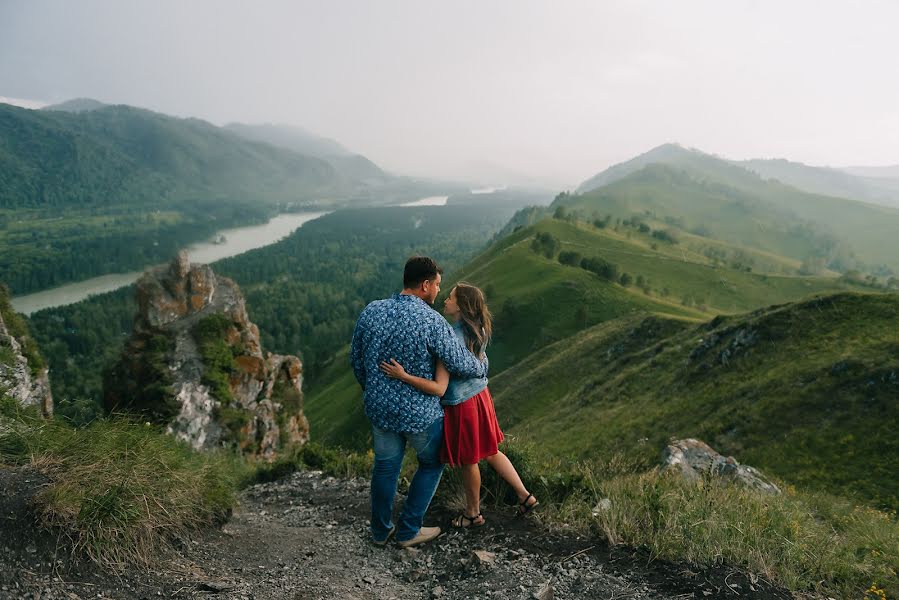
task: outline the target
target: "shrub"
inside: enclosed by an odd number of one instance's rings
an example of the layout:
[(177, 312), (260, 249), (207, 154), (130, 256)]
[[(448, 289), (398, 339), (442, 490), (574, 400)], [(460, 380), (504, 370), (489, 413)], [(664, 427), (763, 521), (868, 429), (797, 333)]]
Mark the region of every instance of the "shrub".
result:
[(581, 262), (582, 258), (581, 254), (577, 252), (573, 251), (563, 251), (559, 253), (558, 260), (562, 264), (572, 266), (579, 266)]
[(659, 240), (672, 244), (678, 243), (674, 233), (672, 230), (654, 230), (652, 233), (652, 237)]
[(593, 273), (609, 281), (616, 281), (618, 277), (618, 267), (614, 264), (597, 257), (583, 258), (579, 266), (584, 269)]
[(560, 246), (560, 241), (551, 234), (547, 232), (540, 232), (535, 237), (531, 245), (531, 249), (535, 252), (551, 259), (554, 257)]

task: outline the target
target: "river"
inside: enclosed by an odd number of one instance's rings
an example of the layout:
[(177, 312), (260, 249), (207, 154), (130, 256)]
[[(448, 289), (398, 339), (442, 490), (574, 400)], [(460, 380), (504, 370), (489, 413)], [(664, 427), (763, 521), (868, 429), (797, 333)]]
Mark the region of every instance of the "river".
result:
[[(192, 262), (208, 264), (224, 258), (233, 256), (277, 242), (287, 236), (307, 222), (322, 216), (326, 212), (310, 212), (278, 215), (265, 224), (241, 227), (219, 231), (213, 237), (221, 242), (203, 242), (186, 247)], [(12, 306), (17, 312), (28, 315), (43, 309), (75, 303), (94, 295), (106, 293), (134, 283), (143, 271), (109, 274), (26, 295), (11, 298)], [(449, 196), (432, 196), (399, 205), (408, 207), (425, 206), (445, 206)]]
[[(209, 242), (194, 243), (186, 248), (192, 262), (203, 263), (211, 263), (220, 259), (233, 256), (277, 242), (293, 232), (307, 222), (326, 214), (325, 212), (309, 212), (278, 215), (265, 224), (240, 227), (219, 231), (213, 237), (221, 243)], [(109, 292), (134, 283), (143, 271), (109, 274), (26, 295), (15, 297), (11, 300), (14, 310), (27, 315), (43, 309), (75, 303), (93, 295)]]
[(430, 206), (445, 206), (449, 196), (431, 196), (433, 197), (428, 197), (418, 200), (401, 204), (397, 206), (407, 207)]

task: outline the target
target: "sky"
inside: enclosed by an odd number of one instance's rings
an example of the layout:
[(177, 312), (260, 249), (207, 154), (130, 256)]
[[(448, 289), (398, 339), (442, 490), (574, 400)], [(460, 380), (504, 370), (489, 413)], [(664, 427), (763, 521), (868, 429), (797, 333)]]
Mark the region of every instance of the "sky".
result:
[(835, 166), (899, 164), (899, 3), (891, 1), (713, 0), (604, 1), (462, 0), (279, 1), (177, 0), (0, 0), (0, 98), (36, 106), (83, 96), (223, 124), (231, 122), (292, 124), (334, 139), (392, 171), (409, 175), (527, 177), (570, 189), (605, 168), (669, 141), (733, 159), (782, 157), (810, 164)]

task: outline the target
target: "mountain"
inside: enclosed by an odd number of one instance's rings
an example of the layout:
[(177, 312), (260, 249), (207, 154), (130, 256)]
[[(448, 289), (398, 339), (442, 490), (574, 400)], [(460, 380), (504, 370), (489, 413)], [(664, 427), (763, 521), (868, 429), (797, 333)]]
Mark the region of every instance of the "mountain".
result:
[(628, 161), (614, 165), (582, 183), (575, 192), (582, 194), (617, 181), (651, 164), (662, 164), (691, 171), (705, 178), (726, 181), (739, 187), (752, 187), (761, 179), (746, 170), (723, 159), (707, 154), (695, 149), (688, 149), (676, 143), (668, 143), (657, 147)]
[(322, 159), (330, 163), (340, 173), (349, 179), (376, 185), (390, 177), (374, 163), (362, 155), (352, 153), (335, 140), (319, 136), (295, 126), (267, 124), (255, 125), (231, 123), (224, 128), (246, 139), (288, 149), (301, 154)]
[(34, 111), (0, 104), (0, 207), (6, 208), (87, 205), (141, 204), (156, 208), (201, 198), (244, 203), (265, 204), (315, 202), (341, 195), (341, 179), (331, 165), (320, 159), (244, 140), (238, 136), (197, 119), (179, 119), (127, 106), (110, 106), (77, 113), (52, 110)]
[(894, 249), (895, 232), (899, 230), (899, 209), (806, 192), (774, 180), (767, 180), (731, 162), (697, 151), (670, 144), (655, 149), (628, 162), (613, 166), (581, 185), (577, 194), (561, 197), (554, 204), (598, 215), (607, 214), (621, 218), (639, 217), (675, 223), (682, 229), (700, 232), (709, 237), (803, 260), (825, 260), (833, 269), (846, 270), (861, 267), (885, 277), (899, 271), (899, 254)]
[(884, 178), (899, 179), (899, 165), (893, 165), (891, 166), (869, 167), (859, 166), (861, 167), (846, 167), (841, 169), (841, 170), (851, 174), (859, 176), (883, 179)]
[(893, 207), (899, 207), (899, 176), (893, 180), (868, 176), (864, 176), (837, 169), (811, 166), (782, 159), (753, 159), (734, 163), (758, 174), (765, 179), (774, 179), (807, 192), (875, 203)]
[(90, 98), (76, 98), (56, 104), (43, 107), (40, 110), (71, 112), (75, 113), (93, 111), (110, 105)]

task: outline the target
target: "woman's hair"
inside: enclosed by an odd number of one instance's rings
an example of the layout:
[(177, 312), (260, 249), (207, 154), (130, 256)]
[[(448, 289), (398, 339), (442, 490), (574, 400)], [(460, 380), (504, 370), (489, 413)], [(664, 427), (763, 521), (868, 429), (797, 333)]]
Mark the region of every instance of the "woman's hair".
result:
[(492, 335), (492, 320), (483, 291), (475, 286), (465, 282), (459, 282), (454, 286), (456, 302), (460, 312), (460, 319), (467, 348), (476, 355), (484, 351)]

